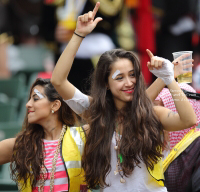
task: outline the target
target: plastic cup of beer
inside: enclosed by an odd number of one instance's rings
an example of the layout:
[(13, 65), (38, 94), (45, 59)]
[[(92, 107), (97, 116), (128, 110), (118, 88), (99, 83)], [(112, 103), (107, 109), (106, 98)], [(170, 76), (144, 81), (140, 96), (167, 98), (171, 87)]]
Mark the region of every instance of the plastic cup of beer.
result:
[[(186, 72), (185, 73), (180, 75), (177, 77), (178, 83), (192, 83), (192, 67), (188, 68), (182, 70)], [(193, 51), (182, 51), (178, 52), (174, 52), (172, 53), (174, 58), (175, 59), (185, 54), (190, 54), (189, 56), (184, 58), (183, 60), (182, 58), (182, 61), (190, 59), (192, 59), (192, 55)], [(193, 64), (191, 63), (186, 63), (189, 64)]]

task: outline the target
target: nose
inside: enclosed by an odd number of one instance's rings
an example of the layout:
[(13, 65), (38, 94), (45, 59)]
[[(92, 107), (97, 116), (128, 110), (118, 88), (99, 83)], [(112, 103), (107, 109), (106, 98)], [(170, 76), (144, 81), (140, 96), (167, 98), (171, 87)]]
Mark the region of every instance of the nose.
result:
[(26, 107), (27, 109), (31, 107), (31, 99), (26, 103)]
[(125, 85), (128, 86), (132, 86), (133, 84), (132, 80), (128, 77), (126, 79)]

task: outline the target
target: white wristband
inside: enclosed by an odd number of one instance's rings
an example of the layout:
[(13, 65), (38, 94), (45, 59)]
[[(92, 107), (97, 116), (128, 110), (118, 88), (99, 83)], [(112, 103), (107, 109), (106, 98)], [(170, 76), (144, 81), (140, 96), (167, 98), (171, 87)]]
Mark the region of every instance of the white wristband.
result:
[(174, 80), (174, 66), (169, 60), (165, 59), (164, 58), (162, 68), (158, 69), (154, 69), (149, 71), (151, 72), (157, 77), (161, 78), (167, 86), (168, 85)]

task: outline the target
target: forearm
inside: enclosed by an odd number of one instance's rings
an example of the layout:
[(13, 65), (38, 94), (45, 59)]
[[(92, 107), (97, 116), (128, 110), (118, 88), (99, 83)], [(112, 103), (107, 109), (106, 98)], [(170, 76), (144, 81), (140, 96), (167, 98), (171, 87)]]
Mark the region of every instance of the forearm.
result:
[(76, 54), (81, 43), (83, 39), (84, 38), (78, 37), (78, 36), (74, 34), (69, 42), (67, 46), (61, 55), (58, 61), (57, 62), (52, 75), (51, 81), (54, 86), (60, 86), (67, 78), (71, 68)]
[(177, 110), (180, 118), (183, 123), (189, 127), (195, 125), (197, 120), (196, 115), (189, 101), (185, 95), (180, 88), (175, 80), (173, 80), (168, 86), (169, 89), (175, 104)]
[(75, 88), (67, 79), (69, 73), (76, 54), (81, 43), (84, 37), (91, 33), (96, 26), (98, 22), (99, 22), (103, 19), (98, 17), (99, 18), (94, 19), (98, 10), (100, 6), (100, 2), (97, 2), (93, 10), (83, 15), (80, 15), (77, 20), (76, 29), (76, 34), (73, 34), (73, 35), (67, 46), (60, 57), (54, 69), (52, 76), (51, 81), (55, 88), (65, 101), (66, 100), (73, 98), (75, 92)]
[(165, 84), (162, 79), (158, 78), (148, 87), (148, 90), (147, 88), (146, 92), (148, 96), (151, 100), (153, 102), (161, 91), (165, 86)]

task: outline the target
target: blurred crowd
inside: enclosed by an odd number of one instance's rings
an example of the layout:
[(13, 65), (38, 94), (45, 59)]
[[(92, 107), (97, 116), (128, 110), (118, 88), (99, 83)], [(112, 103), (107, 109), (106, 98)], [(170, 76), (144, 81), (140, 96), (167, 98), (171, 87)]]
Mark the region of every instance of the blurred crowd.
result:
[[(147, 67), (148, 56), (145, 49), (151, 50), (153, 54), (173, 61), (172, 52), (181, 51), (193, 51), (194, 66), (193, 69), (193, 81), (192, 85), (197, 92), (200, 92), (200, 0), (115, 0), (111, 1), (99, 0), (102, 4), (96, 17), (102, 17), (103, 21), (98, 25), (92, 33), (85, 38), (75, 57), (74, 63), (69, 75), (69, 81), (84, 93), (88, 93), (90, 86), (90, 75), (93, 71), (100, 55), (106, 51), (115, 48), (122, 48), (136, 52), (140, 58), (142, 71), (147, 85), (148, 86), (153, 82), (154, 78)], [(0, 78), (3, 85), (5, 80), (20, 79), (24, 79), (24, 87), (19, 102), (24, 105), (23, 100), (27, 98), (29, 87), (36, 77), (50, 78), (55, 65), (60, 55), (66, 46), (72, 35), (76, 25), (76, 21), (78, 16), (87, 12), (93, 8), (97, 0), (17, 0), (0, 0)], [(20, 104), (17, 109), (20, 114)], [(1, 89), (0, 92), (5, 92)]]
[[(145, 51), (147, 48), (157, 55), (172, 60), (172, 52), (181, 51), (193, 51), (194, 66), (193, 69), (193, 87), (200, 92), (200, 35), (200, 0), (194, 0), (122, 0), (108, 1), (100, 0), (102, 5), (98, 14), (103, 17), (103, 21), (91, 35), (85, 39), (83, 44), (78, 52), (69, 79), (79, 88), (86, 93), (89, 87), (88, 75), (92, 72), (95, 66), (98, 56), (107, 50), (117, 47), (121, 47), (127, 50), (132, 50), (138, 53), (140, 57), (143, 72), (147, 85), (150, 85), (154, 79), (146, 66), (148, 57)], [(17, 1), (13, 0), (0, 0), (0, 79), (9, 78), (20, 73), (26, 73), (27, 82), (32, 72), (45, 72), (47, 78), (49, 77), (60, 54), (66, 45), (72, 34), (75, 28), (78, 15), (87, 12), (96, 2), (96, 0), (21, 0)], [(98, 41), (94, 41), (94, 35), (98, 37)], [(76, 68), (79, 68), (81, 73), (77, 74)]]

